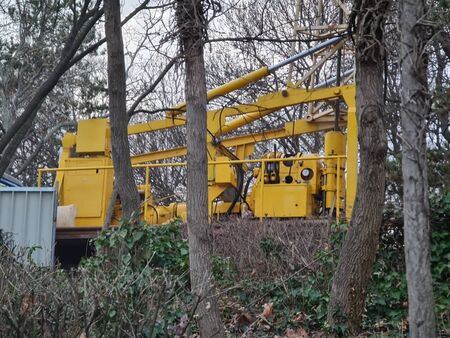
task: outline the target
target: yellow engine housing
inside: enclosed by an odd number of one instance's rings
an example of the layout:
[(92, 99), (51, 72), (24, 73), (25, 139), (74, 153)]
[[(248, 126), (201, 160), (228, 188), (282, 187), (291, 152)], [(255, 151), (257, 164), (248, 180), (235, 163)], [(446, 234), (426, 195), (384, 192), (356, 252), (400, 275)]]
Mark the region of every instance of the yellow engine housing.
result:
[[(107, 209), (112, 192), (114, 174), (112, 169), (96, 169), (92, 170), (68, 171), (58, 171), (55, 181), (58, 187), (59, 195), (59, 205), (64, 206), (71, 205), (75, 205), (77, 211), (75, 219), (74, 225), (80, 227), (101, 227), (105, 220)], [(98, 119), (94, 120), (85, 120), (79, 121), (78, 126), (77, 135), (67, 133), (63, 139), (63, 148), (59, 162), (59, 168), (99, 168), (111, 166), (113, 165), (110, 153), (110, 132), (107, 119)]]
[[(288, 157), (284, 160), (279, 162), (279, 179), (272, 183), (273, 179), (273, 172), (268, 174), (267, 170), (273, 162), (265, 163), (265, 170), (264, 175), (259, 168), (255, 169), (256, 178), (256, 182), (247, 200), (248, 204), (256, 217), (308, 217), (318, 212), (317, 202), (318, 194), (320, 190), (321, 179), (322, 161), (317, 159), (317, 155), (312, 154), (303, 156), (299, 155)], [(264, 158), (282, 158), (285, 154), (279, 154), (269, 153)], [(306, 169), (312, 172), (312, 176), (303, 178), (301, 172)], [(265, 176), (262, 181), (261, 174)]]

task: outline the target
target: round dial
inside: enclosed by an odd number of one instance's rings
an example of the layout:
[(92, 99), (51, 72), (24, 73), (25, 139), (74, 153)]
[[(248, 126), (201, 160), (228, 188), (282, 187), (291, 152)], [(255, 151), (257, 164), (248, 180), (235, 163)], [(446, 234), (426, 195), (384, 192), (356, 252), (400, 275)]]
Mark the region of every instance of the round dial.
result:
[(301, 176), (303, 180), (310, 180), (313, 176), (313, 170), (309, 168), (306, 168), (301, 171)]

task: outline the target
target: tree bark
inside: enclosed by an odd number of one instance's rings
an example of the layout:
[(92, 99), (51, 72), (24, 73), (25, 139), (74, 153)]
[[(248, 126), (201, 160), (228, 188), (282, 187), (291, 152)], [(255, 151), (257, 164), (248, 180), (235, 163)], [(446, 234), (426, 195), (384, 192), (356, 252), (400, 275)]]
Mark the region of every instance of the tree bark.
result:
[(137, 189), (133, 176), (127, 129), (128, 123), (128, 116), (126, 110), (126, 85), (125, 66), (122, 37), (120, 15), (120, 0), (105, 0), (104, 6), (105, 16), (105, 34), (107, 46), (108, 62), (108, 87), (110, 118), (112, 150), (112, 156), (114, 165), (115, 181), (115, 186), (121, 201), (123, 218), (129, 220), (139, 215), (140, 203), (139, 195)]
[(185, 56), (186, 75), (185, 84), (185, 92), (187, 123), (187, 216), (189, 244), (190, 274), (194, 302), (199, 300), (197, 310), (200, 332), (202, 338), (219, 337), (225, 337), (223, 326), (213, 284), (212, 267), (210, 258), (211, 254), (210, 229), (208, 221), (208, 187), (206, 135), (207, 129), (206, 123), (207, 105), (207, 97), (204, 60), (203, 51), (205, 23), (203, 1), (199, 0), (177, 0), (177, 21), (180, 32), (181, 46)]
[(450, 59), (450, 34), (446, 32), (443, 30), (441, 30), (437, 35), (437, 39), (441, 45), (443, 50), (448, 58)]
[(387, 150), (386, 132), (384, 123), (383, 76), (383, 63), (384, 55), (383, 28), (384, 20), (389, 4), (389, 0), (363, 0), (356, 3), (353, 12), (356, 16), (356, 94), (358, 129), (358, 137), (360, 148), (360, 167), (357, 185), (357, 193), (350, 225), (340, 253), (338, 265), (334, 275), (328, 308), (328, 320), (331, 325), (344, 324), (351, 334), (358, 334), (364, 307), (367, 287), (371, 277), (379, 241), (379, 234), (382, 218), (382, 209), (384, 202), (385, 174), (385, 162)]
[(85, 2), (78, 19), (73, 26), (62, 51), (60, 60), (44, 82), (38, 87), (25, 107), (23, 112), (14, 122), (0, 139), (0, 178), (10, 164), (12, 157), (26, 134), (31, 127), (39, 109), (47, 96), (51, 92), (65, 72), (72, 66), (70, 62), (83, 42), (86, 36), (103, 14), (103, 9), (99, 8), (101, 2), (98, 0), (92, 10), (88, 10), (89, 1)]
[(430, 234), (427, 167), (426, 150), (426, 120), (431, 108), (431, 102), (427, 84), (426, 65), (427, 59), (426, 54), (427, 32), (428, 28), (424, 24), (427, 10), (424, 0), (402, 0), (401, 5), (400, 25), (401, 33), (400, 49), (401, 71), (401, 122), (403, 138), (402, 159), (404, 218), (404, 240), (407, 284), (408, 288), (408, 304), (410, 337), (436, 337), (435, 328), (434, 308), (430, 262)]
[[(97, 0), (91, 10), (87, 10), (91, 1), (85, 1), (80, 12), (64, 45), (61, 57), (57, 64), (52, 70), (46, 80), (41, 84), (38, 87), (31, 97), (23, 112), (9, 127), (0, 139), (0, 178), (9, 166), (18, 147), (33, 124), (35, 118), (42, 104), (47, 96), (57, 84), (61, 77), (73, 66), (104, 43), (107, 39), (102, 39), (82, 52), (77, 53), (86, 36), (103, 15), (103, 8), (100, 7), (102, 0)], [(122, 26), (139, 12), (147, 8), (149, 0), (145, 0), (131, 13), (121, 22)]]

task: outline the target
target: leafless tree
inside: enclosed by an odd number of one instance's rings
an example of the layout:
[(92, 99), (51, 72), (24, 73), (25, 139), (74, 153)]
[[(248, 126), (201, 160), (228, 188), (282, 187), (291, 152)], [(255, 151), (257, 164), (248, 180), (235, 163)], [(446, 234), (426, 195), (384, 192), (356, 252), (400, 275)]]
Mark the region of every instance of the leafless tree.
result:
[(431, 104), (427, 81), (427, 53), (426, 46), (429, 39), (429, 27), (425, 21), (427, 10), (426, 1), (402, 0), (401, 5), (400, 27), (401, 31), (401, 96), (401, 120), (403, 145), (402, 150), (403, 200), (406, 273), (408, 289), (408, 308), (410, 337), (436, 337), (434, 307), (430, 261), (430, 233), (429, 214), (427, 162), (426, 132), (427, 118), (430, 112)]
[(98, 0), (90, 7), (90, 1), (85, 1), (81, 6), (79, 12), (74, 8), (74, 23), (63, 47), (60, 58), (51, 72), (45, 80), (34, 92), (20, 116), (14, 121), (1, 137), (0, 142), (0, 151), (1, 155), (0, 162), (0, 176), (4, 173), (10, 162), (12, 157), (28, 131), (31, 127), (39, 109), (47, 96), (51, 92), (65, 72), (73, 65), (72, 62), (76, 55), (85, 38), (92, 28), (103, 14), (103, 10), (101, 7), (101, 0)]
[(351, 18), (350, 25), (356, 25), (356, 65), (358, 138), (360, 147), (360, 164), (357, 188), (357, 193), (350, 225), (340, 253), (338, 265), (334, 274), (328, 310), (328, 321), (332, 324), (345, 324), (353, 335), (358, 333), (363, 314), (367, 287), (372, 275), (372, 269), (377, 252), (384, 200), (385, 176), (385, 166), (387, 143), (384, 122), (383, 73), (383, 62), (385, 50), (383, 33), (385, 16), (389, 5), (389, 0), (362, 0), (355, 3)]
[(204, 0), (178, 0), (176, 16), (180, 37), (182, 51), (184, 52), (186, 70), (185, 89), (187, 124), (187, 218), (188, 229), (191, 286), (194, 299), (199, 300), (197, 313), (201, 337), (225, 337), (223, 326), (217, 300), (214, 291), (211, 257), (211, 230), (208, 221), (208, 163), (206, 143), (207, 125), (206, 127), (207, 98), (206, 81), (203, 48), (206, 25)]
[(130, 156), (130, 151), (127, 128), (128, 124), (128, 116), (126, 106), (126, 88), (125, 65), (122, 36), (120, 14), (120, 0), (105, 0), (104, 11), (105, 9), (105, 32), (108, 54), (108, 84), (112, 155), (114, 166), (115, 181), (114, 183), (121, 201), (122, 211), (122, 217), (125, 219), (131, 219), (134, 215), (139, 216), (140, 200), (136, 185), (133, 178), (133, 174)]
[[(25, 158), (21, 161), (28, 161), (27, 154), (31, 152), (28, 145), (22, 143), (26, 140), (47, 137), (45, 132), (39, 133), (39, 128), (33, 131), (33, 126), (39, 111), (44, 107), (51, 111), (58, 107), (62, 107), (65, 114), (69, 111), (80, 107), (80, 102), (85, 102), (94, 98), (85, 87), (76, 91), (72, 90), (71, 95), (63, 95), (60, 91), (54, 92), (58, 85), (61, 86), (61, 80), (65, 75), (65, 82), (70, 83), (71, 76), (70, 70), (85, 58), (105, 43), (106, 39), (98, 39), (94, 31), (96, 24), (103, 15), (102, 1), (81, 0), (68, 3), (63, 6), (52, 1), (42, 1), (37, 4), (32, 4), (32, 12), (28, 3), (17, 2), (12, 13), (18, 10), (20, 28), (17, 52), (7, 59), (12, 61), (12, 72), (4, 72), (7, 76), (2, 78), (0, 97), (2, 107), (8, 104), (8, 109), (2, 110), (0, 130), (0, 177), (19, 155)], [(138, 13), (147, 7), (149, 0), (145, 0), (123, 20), (122, 25), (126, 23)], [(96, 77), (88, 72), (83, 74), (87, 83)], [(57, 148), (49, 154), (55, 158), (48, 161), (56, 164)], [(66, 123), (73, 119), (64, 117), (58, 116), (59, 123)], [(83, 78), (82, 73), (88, 71), (82, 67), (83, 71), (78, 70), (77, 76)], [(85, 107), (99, 108), (94, 101)], [(81, 99), (76, 102), (75, 96), (77, 91)], [(73, 112), (73, 116), (78, 117), (79, 111)], [(36, 59), (42, 61), (33, 63)], [(103, 90), (100, 85), (99, 91)], [(15, 76), (16, 72), (20, 77)]]

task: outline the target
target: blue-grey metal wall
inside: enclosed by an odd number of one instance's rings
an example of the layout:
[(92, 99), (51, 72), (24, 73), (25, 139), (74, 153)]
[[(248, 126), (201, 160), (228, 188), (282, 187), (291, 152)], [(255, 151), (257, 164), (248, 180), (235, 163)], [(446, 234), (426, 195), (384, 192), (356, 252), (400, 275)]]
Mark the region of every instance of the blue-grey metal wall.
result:
[(3, 232), (11, 234), (14, 245), (20, 248), (27, 248), (32, 247), (36, 248), (31, 256), (33, 261), (39, 265), (48, 266), (54, 264), (54, 255), (57, 197), (57, 191), (53, 188), (40, 188), (17, 187), (13, 188), (0, 188), (0, 228)]

